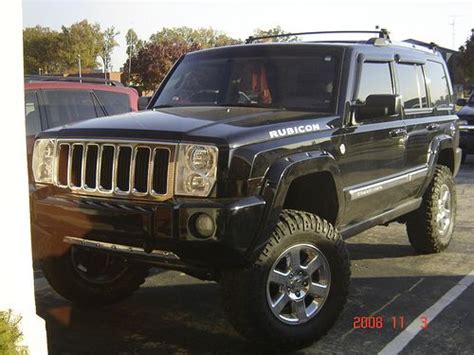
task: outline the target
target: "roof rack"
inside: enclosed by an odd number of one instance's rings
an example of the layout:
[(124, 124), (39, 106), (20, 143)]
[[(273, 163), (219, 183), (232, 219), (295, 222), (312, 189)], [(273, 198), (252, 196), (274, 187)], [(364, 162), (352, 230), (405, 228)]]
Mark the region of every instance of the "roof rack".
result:
[(259, 40), (265, 39), (269, 39), (285, 37), (294, 36), (309, 35), (332, 34), (378, 34), (378, 37), (385, 40), (390, 40), (389, 33), (388, 29), (381, 29), (375, 30), (365, 30), (343, 31), (321, 31), (307, 32), (289, 33), (273, 35), (261, 36), (256, 37), (252, 36), (248, 37), (244, 43), (249, 44)]
[(64, 81), (69, 82), (92, 83), (104, 84), (118, 87), (123, 87), (124, 85), (120, 82), (116, 80), (105, 79), (105, 78), (86, 77), (66, 76), (67, 77), (59, 76), (53, 76), (31, 75), (26, 75), (24, 79), (25, 83), (48, 81)]
[(415, 49), (424, 52), (435, 54), (439, 53), (438, 47), (439, 47), (436, 43), (432, 42), (429, 42), (431, 43), (425, 45), (413, 43), (406, 40), (402, 41), (397, 41), (393, 42), (393, 46), (394, 45), (407, 48)]

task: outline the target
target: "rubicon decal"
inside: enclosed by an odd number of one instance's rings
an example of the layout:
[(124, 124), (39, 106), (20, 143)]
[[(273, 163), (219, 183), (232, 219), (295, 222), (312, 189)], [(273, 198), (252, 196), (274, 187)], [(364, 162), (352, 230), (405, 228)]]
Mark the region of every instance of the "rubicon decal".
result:
[(275, 130), (269, 131), (270, 138), (277, 138), (282, 137), (299, 134), (312, 132), (315, 131), (319, 131), (320, 129), (320, 125), (318, 124), (310, 124), (306, 125), (303, 125)]

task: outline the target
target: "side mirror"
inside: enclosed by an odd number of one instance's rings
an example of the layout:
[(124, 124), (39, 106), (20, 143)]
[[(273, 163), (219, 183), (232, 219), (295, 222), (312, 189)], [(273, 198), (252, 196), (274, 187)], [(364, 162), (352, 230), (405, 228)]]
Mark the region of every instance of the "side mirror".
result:
[(372, 119), (388, 117), (394, 115), (400, 114), (401, 110), (401, 97), (398, 95), (369, 95), (366, 99), (365, 104), (357, 104), (353, 106), (355, 114), (356, 121), (372, 120)]
[(144, 110), (146, 110), (147, 106), (151, 99), (151, 96), (142, 96), (138, 98), (138, 109), (139, 111)]
[(456, 100), (455, 105), (460, 106), (465, 106), (467, 104), (467, 100), (463, 98), (460, 98)]

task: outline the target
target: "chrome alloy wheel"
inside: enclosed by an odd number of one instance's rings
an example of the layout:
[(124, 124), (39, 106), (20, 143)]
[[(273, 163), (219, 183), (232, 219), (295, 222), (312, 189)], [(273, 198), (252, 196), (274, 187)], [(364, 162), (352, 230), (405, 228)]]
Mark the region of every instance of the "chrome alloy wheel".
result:
[(321, 309), (328, 296), (330, 287), (331, 275), (329, 264), (323, 253), (315, 246), (308, 244), (297, 244), (284, 251), (277, 259), (270, 270), (267, 280), (267, 300), (272, 313), (281, 321), (287, 324), (296, 325), (304, 323), (314, 317)]
[(451, 195), (449, 187), (445, 184), (443, 184), (440, 189), (440, 192), (437, 205), (438, 209), (437, 208), (436, 224), (437, 222), (438, 232), (442, 235), (446, 235), (450, 227), (452, 219), (452, 210)]

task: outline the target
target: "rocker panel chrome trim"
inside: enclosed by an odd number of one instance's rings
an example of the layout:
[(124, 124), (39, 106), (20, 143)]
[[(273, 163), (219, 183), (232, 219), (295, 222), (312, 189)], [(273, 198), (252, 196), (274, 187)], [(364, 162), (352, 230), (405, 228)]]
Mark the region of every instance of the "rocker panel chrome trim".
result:
[(347, 189), (348, 196), (351, 201), (361, 198), (369, 196), (381, 191), (398, 186), (411, 181), (421, 178), (426, 177), (428, 173), (428, 167), (424, 166), (423, 167), (412, 170), (401, 175), (390, 177), (383, 180), (360, 187)]

